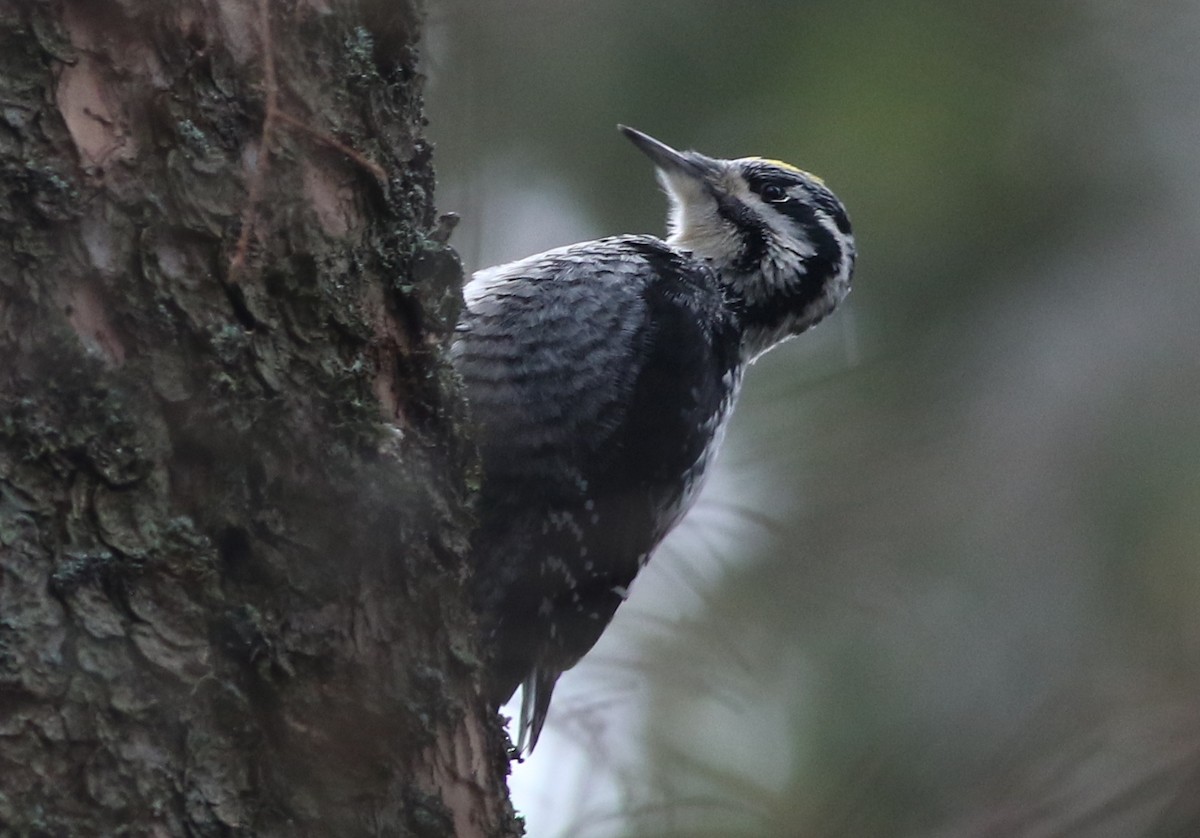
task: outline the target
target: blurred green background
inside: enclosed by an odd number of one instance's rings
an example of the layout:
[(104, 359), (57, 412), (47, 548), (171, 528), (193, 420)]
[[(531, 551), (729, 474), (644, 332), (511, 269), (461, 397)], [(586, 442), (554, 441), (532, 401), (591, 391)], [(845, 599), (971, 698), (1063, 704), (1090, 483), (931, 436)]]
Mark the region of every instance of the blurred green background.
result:
[(849, 207), (861, 251), (854, 292), (838, 315), (751, 369), (725, 450), (698, 506), (650, 564), (604, 641), (560, 683), (543, 743), (513, 777), (514, 797), (534, 836), (1200, 836), (1200, 76), (1200, 4), (1193, 2), (1035, 2), (699, 0), (430, 0), (425, 59), (441, 208), (464, 216), (454, 241), (471, 270), (562, 244), (620, 232), (661, 232), (665, 205), (647, 161), (614, 131), (624, 121), (673, 145), (721, 156), (775, 156), (821, 174)]

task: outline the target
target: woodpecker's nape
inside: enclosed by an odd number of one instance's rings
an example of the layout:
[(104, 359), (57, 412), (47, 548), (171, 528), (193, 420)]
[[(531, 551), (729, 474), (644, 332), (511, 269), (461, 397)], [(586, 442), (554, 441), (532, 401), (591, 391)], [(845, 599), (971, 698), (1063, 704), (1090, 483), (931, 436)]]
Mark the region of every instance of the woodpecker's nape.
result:
[(523, 687), (518, 751), (532, 750), (543, 726), (556, 680), (595, 644), (653, 550), (692, 505), (719, 445), (747, 365), (772, 346), (804, 331), (829, 313), (848, 292), (855, 259), (854, 238), (843, 206), (819, 178), (783, 163), (754, 157), (726, 160), (674, 149), (635, 129), (619, 128), (655, 165), (670, 202), (668, 240), (634, 234), (571, 245), (478, 272), (464, 288), (465, 304), (451, 352), (475, 423), (483, 473), (472, 552), (472, 590), (488, 658), (484, 687), (497, 708)]

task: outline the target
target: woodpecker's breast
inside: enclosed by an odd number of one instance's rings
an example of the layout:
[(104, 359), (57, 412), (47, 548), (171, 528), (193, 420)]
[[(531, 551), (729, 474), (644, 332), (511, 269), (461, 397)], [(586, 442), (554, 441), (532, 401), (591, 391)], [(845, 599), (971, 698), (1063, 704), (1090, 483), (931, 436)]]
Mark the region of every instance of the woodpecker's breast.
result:
[[(465, 290), (466, 307), (452, 352), (476, 421), (484, 472), (483, 511), (515, 505), (554, 512), (554, 521), (572, 519), (592, 567), (618, 568), (627, 585), (642, 560), (691, 505), (723, 433), (741, 377), (740, 328), (715, 274), (707, 264), (650, 236), (624, 236), (564, 248), (478, 273)], [(592, 525), (621, 532), (598, 539), (605, 555), (599, 556), (586, 531)]]
[(714, 412), (702, 425), (700, 433), (707, 441), (697, 459), (684, 473), (679, 498), (667, 499), (667, 504), (662, 513), (664, 527), (654, 540), (659, 541), (678, 524), (694, 504), (709, 473), (709, 469), (723, 442), (728, 422), (741, 385), (742, 369), (739, 365), (728, 373), (726, 394)]

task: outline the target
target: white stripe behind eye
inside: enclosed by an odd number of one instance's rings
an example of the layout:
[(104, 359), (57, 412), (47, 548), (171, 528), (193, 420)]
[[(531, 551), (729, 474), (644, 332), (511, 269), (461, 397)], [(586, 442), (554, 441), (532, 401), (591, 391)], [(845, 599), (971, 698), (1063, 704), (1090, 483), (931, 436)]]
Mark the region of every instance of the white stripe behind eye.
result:
[[(756, 211), (776, 236), (778, 244), (795, 244), (789, 249), (800, 256), (805, 258), (816, 254), (816, 249), (808, 236), (804, 234), (802, 226), (779, 211), (768, 202), (763, 202), (755, 196), (760, 208)], [(802, 196), (796, 200), (803, 200)]]

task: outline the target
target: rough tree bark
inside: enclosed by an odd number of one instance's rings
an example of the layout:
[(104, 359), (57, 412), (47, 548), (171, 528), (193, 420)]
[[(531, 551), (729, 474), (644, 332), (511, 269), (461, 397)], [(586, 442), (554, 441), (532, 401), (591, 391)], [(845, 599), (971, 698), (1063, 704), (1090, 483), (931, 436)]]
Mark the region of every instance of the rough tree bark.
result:
[(461, 270), (437, 231), (415, 53), (420, 18), (412, 0), (0, 0), (0, 833), (7, 835), (511, 835), (519, 831), (506, 798), (504, 740), (476, 688), (476, 658), (463, 589), (470, 451), (457, 434), (459, 411), (441, 349), (458, 310)]

